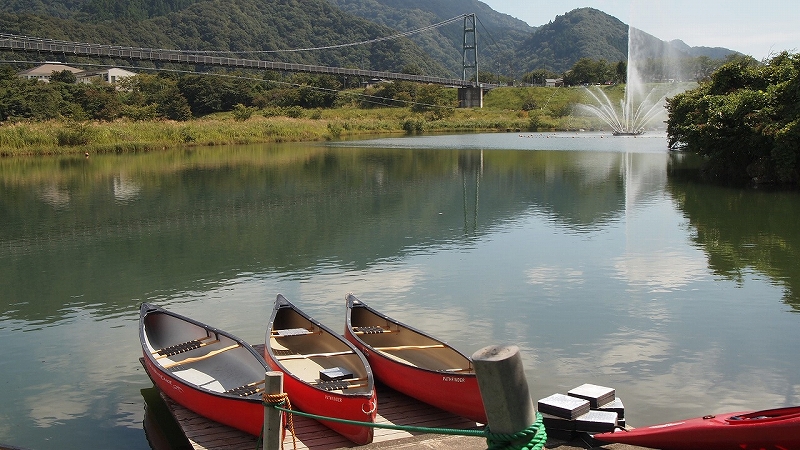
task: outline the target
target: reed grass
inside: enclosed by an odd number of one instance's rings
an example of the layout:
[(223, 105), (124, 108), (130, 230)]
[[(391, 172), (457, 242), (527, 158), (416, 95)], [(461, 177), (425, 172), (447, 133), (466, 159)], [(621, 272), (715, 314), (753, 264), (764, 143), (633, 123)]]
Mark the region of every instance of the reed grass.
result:
[(574, 105), (586, 100), (580, 88), (499, 88), (491, 91), (484, 97), (484, 108), (468, 109), (444, 108), (422, 112), (412, 112), (410, 108), (362, 108), (347, 106), (328, 109), (290, 111), (284, 116), (273, 110), (256, 110), (245, 120), (233, 113), (221, 113), (185, 122), (157, 121), (71, 122), (67, 121), (27, 122), (0, 125), (0, 156), (154, 151), (178, 147), (334, 140), (370, 135), (436, 132), (471, 132), (594, 129), (602, 126), (596, 120), (573, 115)]

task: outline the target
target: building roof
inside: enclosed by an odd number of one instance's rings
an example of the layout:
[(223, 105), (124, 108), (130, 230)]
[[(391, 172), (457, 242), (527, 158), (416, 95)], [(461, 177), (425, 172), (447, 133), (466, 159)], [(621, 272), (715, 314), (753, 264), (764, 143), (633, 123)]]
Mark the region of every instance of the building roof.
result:
[(78, 69), (64, 64), (58, 63), (52, 63), (48, 62), (39, 66), (23, 71), (18, 74), (21, 76), (50, 76), (54, 71), (59, 72), (67, 70), (73, 73), (78, 73), (83, 71), (82, 69)]

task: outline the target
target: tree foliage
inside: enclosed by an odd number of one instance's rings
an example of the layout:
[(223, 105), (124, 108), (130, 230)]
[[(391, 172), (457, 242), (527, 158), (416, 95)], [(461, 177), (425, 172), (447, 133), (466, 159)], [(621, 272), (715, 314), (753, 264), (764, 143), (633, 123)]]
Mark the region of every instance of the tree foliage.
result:
[(707, 163), (704, 171), (709, 178), (725, 182), (740, 183), (746, 182), (773, 183), (797, 185), (800, 180), (798, 168), (800, 153), (800, 55), (783, 52), (764, 64), (755, 64), (751, 59), (741, 58), (728, 63), (711, 75), (710, 80), (693, 90), (682, 93), (668, 100), (669, 117), (667, 130), (671, 146), (684, 145), (686, 149), (704, 156)]
[(605, 84), (614, 82), (616, 83), (624, 81), (618, 76), (617, 63), (610, 63), (603, 59), (598, 60), (594, 60), (587, 58), (582, 58), (568, 71), (564, 73), (564, 82), (568, 85), (593, 84)]

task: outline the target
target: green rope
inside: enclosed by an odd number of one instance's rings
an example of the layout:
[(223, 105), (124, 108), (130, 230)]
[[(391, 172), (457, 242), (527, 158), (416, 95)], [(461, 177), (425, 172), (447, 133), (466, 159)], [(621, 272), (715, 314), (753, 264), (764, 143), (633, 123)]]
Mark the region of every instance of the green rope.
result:
[(535, 422), (524, 430), (513, 434), (501, 434), (491, 433), (487, 426), (486, 433), (488, 450), (542, 450), (547, 440), (547, 434), (542, 422), (543, 419), (541, 414), (537, 412)]
[(487, 439), (488, 450), (542, 450), (547, 439), (546, 431), (542, 423), (542, 416), (537, 411), (535, 422), (525, 430), (512, 434), (502, 434), (490, 433), (488, 426), (483, 430), (476, 430), (445, 428), (424, 427), (403, 425), (383, 424), (322, 416), (285, 408), (272, 403), (265, 403), (265, 405), (271, 406), (280, 411), (318, 420), (377, 428), (446, 435), (457, 435), (479, 437), (483, 437)]

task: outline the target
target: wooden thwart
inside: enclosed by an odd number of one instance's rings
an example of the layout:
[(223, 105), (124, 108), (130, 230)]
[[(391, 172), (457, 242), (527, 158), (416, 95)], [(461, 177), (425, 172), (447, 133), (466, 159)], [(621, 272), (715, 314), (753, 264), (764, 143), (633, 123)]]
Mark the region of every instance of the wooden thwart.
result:
[(281, 356), (276, 356), (276, 358), (280, 360), (303, 359), (314, 357), (329, 357), (346, 355), (350, 354), (354, 354), (354, 351), (346, 351), (332, 352), (322, 353), (300, 354), (293, 354)]
[(428, 349), (439, 348), (443, 348), (446, 346), (443, 344), (433, 344), (431, 345), (407, 345), (395, 346), (379, 347), (375, 347), (374, 346), (375, 350), (384, 351), (392, 351), (412, 349)]
[[(360, 377), (362, 378), (355, 378), (336, 380), (331, 380), (336, 382), (345, 383), (349, 383), (366, 381), (369, 378), (365, 377)], [(309, 384), (313, 385), (325, 383), (328, 381), (318, 381), (320, 382), (315, 382)]]
[(223, 352), (236, 348), (240, 347), (239, 343), (216, 350), (214, 350), (205, 355), (196, 357), (188, 358), (179, 361), (175, 361), (165, 364), (161, 364), (165, 369), (180, 365), (191, 363), (206, 359), (217, 355)]

